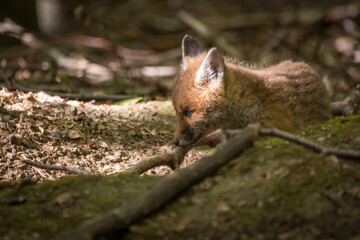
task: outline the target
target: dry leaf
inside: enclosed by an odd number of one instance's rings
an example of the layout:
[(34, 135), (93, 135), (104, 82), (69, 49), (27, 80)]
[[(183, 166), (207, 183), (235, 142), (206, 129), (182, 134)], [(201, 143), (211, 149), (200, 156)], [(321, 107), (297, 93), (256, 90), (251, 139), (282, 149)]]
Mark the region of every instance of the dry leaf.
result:
[(70, 130), (68, 133), (68, 137), (71, 139), (76, 139), (80, 138), (80, 134), (76, 131), (74, 130)]

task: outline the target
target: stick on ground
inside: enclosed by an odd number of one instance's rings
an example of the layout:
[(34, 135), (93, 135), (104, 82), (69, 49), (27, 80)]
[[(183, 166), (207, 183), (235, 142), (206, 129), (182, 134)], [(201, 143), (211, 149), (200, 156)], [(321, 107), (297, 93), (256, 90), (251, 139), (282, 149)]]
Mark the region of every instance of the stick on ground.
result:
[(126, 205), (115, 209), (104, 215), (97, 218), (88, 220), (64, 235), (62, 239), (72, 240), (73, 239), (93, 239), (101, 235), (111, 232), (127, 228), (132, 223), (157, 210), (167, 202), (180, 193), (197, 182), (202, 180), (215, 172), (222, 166), (239, 155), (245, 150), (250, 147), (257, 136), (256, 131), (254, 127), (247, 127), (227, 142), (211, 156), (206, 156), (190, 166), (174, 172), (158, 182), (155, 186), (142, 196)]
[(125, 170), (120, 173), (123, 174), (139, 174), (139, 175), (155, 167), (167, 165), (166, 166), (170, 167), (173, 170), (177, 169), (180, 165), (184, 158), (184, 157), (189, 150), (191, 148), (179, 148), (181, 147), (177, 148), (171, 152), (152, 156), (145, 159)]
[(294, 135), (278, 129), (274, 128), (272, 129), (260, 129), (259, 134), (261, 136), (265, 136), (278, 137), (295, 143), (303, 146), (307, 148), (311, 149), (316, 152), (321, 153), (325, 155), (334, 155), (341, 158), (351, 159), (356, 160), (360, 160), (360, 152), (353, 151), (349, 150), (342, 150), (330, 148), (327, 148), (321, 145), (302, 138), (298, 137)]
[(171, 152), (152, 156), (140, 161), (140, 162), (121, 172), (121, 174), (141, 174), (152, 168), (160, 166), (167, 166), (174, 170), (178, 168), (183, 161), (185, 156), (189, 150), (195, 147), (207, 145), (208, 146), (213, 147), (225, 140), (225, 136), (223, 134), (221, 130), (218, 130), (213, 133), (208, 135), (192, 145), (187, 147), (180, 147), (175, 149)]
[[(360, 160), (360, 152), (355, 151), (351, 150), (343, 150), (331, 148), (326, 147), (316, 143), (294, 135), (284, 131), (274, 128), (270, 128), (268, 129), (264, 128), (259, 130), (259, 136), (266, 137), (278, 137), (303, 146), (312, 150), (315, 152), (321, 153), (325, 155), (334, 155), (338, 157), (347, 159), (352, 160)], [(239, 130), (226, 130), (226, 134), (227, 138), (231, 138), (237, 134)]]
[(202, 180), (215, 172), (222, 166), (241, 154), (245, 150), (250, 147), (258, 136), (272, 136), (282, 138), (304, 146), (313, 150), (327, 155), (332, 154), (341, 157), (351, 159), (360, 159), (360, 154), (359, 152), (330, 149), (288, 133), (277, 129), (258, 129), (258, 125), (248, 127), (243, 130), (229, 131), (226, 132), (227, 136), (232, 137), (212, 155), (204, 157), (192, 165), (174, 172), (158, 182), (155, 186), (142, 196), (126, 205), (115, 209), (104, 215), (97, 218), (88, 220), (64, 235), (62, 239), (92, 239), (110, 232), (118, 231), (126, 228), (134, 222), (157, 210), (167, 202), (183, 191), (197, 182)]
[(24, 160), (25, 163), (32, 166), (43, 169), (51, 170), (55, 170), (66, 171), (70, 172), (74, 174), (86, 175), (90, 174), (87, 171), (76, 168), (73, 168), (65, 166), (51, 165), (39, 163), (28, 160)]

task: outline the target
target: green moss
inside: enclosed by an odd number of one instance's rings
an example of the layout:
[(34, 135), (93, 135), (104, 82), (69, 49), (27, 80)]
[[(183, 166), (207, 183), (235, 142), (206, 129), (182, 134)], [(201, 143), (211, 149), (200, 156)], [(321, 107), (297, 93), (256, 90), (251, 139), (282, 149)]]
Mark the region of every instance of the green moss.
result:
[[(269, 138), (255, 143), (254, 147), (246, 151), (239, 157), (221, 169), (214, 175), (194, 186), (155, 214), (133, 225), (128, 233), (119, 237), (126, 239), (199, 239), (246, 238), (260, 238), (259, 234), (275, 240), (286, 233), (290, 239), (311, 239), (315, 238), (348, 239), (360, 234), (358, 225), (360, 221), (359, 190), (358, 186), (360, 165), (315, 153), (301, 146), (275, 138)], [(0, 234), (11, 239), (26, 237), (46, 239), (69, 229), (84, 220), (98, 215), (132, 200), (141, 195), (158, 181), (160, 177), (117, 176), (76, 176), (15, 189), (0, 190)], [(360, 115), (346, 118), (338, 118), (321, 125), (313, 126), (303, 130), (302, 137), (327, 146), (349, 149), (359, 149)], [(74, 201), (67, 206), (63, 206), (55, 201), (62, 193), (70, 193)], [(10, 205), (23, 197), (26, 201)]]
[[(333, 162), (325, 156), (314, 152), (301, 146), (276, 138), (270, 138), (256, 143), (254, 147), (246, 151), (238, 158), (220, 170), (217, 175), (202, 182), (181, 198), (182, 200), (174, 202), (164, 210), (166, 217), (156, 215), (144, 223), (137, 225), (145, 231), (151, 231), (153, 222), (166, 224), (166, 236), (172, 236), (174, 230), (181, 222), (181, 233), (173, 235), (180, 239), (188, 237), (214, 239), (223, 237), (230, 232), (239, 234), (238, 236), (247, 232), (252, 238), (260, 233), (276, 239), (279, 234), (290, 232), (297, 228), (294, 234), (301, 238), (307, 234), (308, 228), (317, 229), (322, 234), (329, 237), (347, 235), (343, 232), (344, 226), (337, 220), (342, 216), (334, 214), (334, 204), (341, 206), (341, 199), (323, 196), (322, 191), (329, 192), (338, 197), (337, 189), (345, 189), (345, 183), (355, 186), (359, 173), (359, 166), (343, 168), (342, 163)], [(354, 150), (360, 131), (347, 134), (350, 129), (359, 130), (359, 115), (347, 118), (338, 118), (322, 125), (314, 126), (304, 130), (302, 137), (330, 147), (337, 146), (341, 143), (347, 143), (346, 147)], [(345, 213), (354, 221), (346, 227), (358, 232), (357, 225), (353, 223), (359, 220), (358, 211)], [(224, 212), (218, 208), (221, 201), (230, 208)], [(141, 236), (134, 233), (126, 236), (126, 239), (138, 238)], [(186, 225), (182, 223), (183, 219), (190, 219)], [(175, 212), (176, 218), (172, 218), (170, 213)], [(330, 224), (335, 227), (331, 229), (325, 226)], [(214, 232), (208, 229), (217, 229)], [(353, 201), (351, 207), (356, 205)]]
[(303, 132), (303, 136), (308, 136), (309, 138), (327, 146), (348, 149), (360, 149), (360, 115), (354, 115), (356, 116), (342, 117), (338, 117), (329, 121), (326, 123), (319, 125), (312, 126), (308, 128)]
[[(0, 226), (1, 235), (14, 239), (24, 236), (30, 236), (35, 237), (38, 235), (45, 239), (53, 235), (54, 232), (61, 232), (69, 228), (88, 218), (96, 216), (125, 203), (133, 199), (144, 191), (150, 188), (160, 178), (156, 177), (120, 176), (85, 176), (67, 177), (57, 181), (48, 181), (43, 183), (16, 189), (6, 189), (0, 192), (0, 219), (6, 224)], [(73, 202), (63, 206), (55, 199), (63, 193), (70, 193)], [(16, 204), (16, 198), (24, 197), (26, 202)]]

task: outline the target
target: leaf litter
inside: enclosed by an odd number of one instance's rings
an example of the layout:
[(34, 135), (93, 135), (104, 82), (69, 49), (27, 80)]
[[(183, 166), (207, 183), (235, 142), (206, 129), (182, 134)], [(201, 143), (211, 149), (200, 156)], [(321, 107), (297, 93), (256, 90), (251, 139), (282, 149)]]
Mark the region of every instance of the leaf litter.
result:
[[(134, 104), (121, 105), (97, 104), (93, 102), (85, 102), (63, 99), (57, 96), (51, 96), (43, 92), (32, 93), (11, 92), (4, 88), (0, 92), (0, 181), (8, 181), (24, 179), (31, 179), (37, 181), (48, 179), (54, 180), (70, 174), (66, 172), (39, 169), (25, 164), (22, 160), (29, 160), (45, 164), (60, 165), (82, 169), (91, 173), (104, 175), (118, 173), (126, 169), (149, 156), (173, 150), (172, 140), (176, 122), (173, 109), (170, 101), (152, 101)], [(186, 166), (204, 155), (206, 151), (199, 151), (193, 150), (188, 154), (183, 163)], [(152, 169), (145, 173), (149, 175), (162, 175), (172, 171), (167, 167), (163, 166)]]

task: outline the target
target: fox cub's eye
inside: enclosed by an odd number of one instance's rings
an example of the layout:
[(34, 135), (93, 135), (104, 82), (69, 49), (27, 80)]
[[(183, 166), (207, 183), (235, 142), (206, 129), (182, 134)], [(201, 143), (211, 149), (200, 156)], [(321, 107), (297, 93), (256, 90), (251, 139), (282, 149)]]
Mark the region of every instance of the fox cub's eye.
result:
[(192, 115), (194, 111), (189, 110), (185, 110), (184, 113), (183, 113), (186, 118), (191, 118)]

